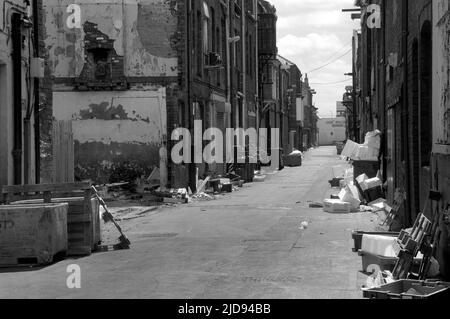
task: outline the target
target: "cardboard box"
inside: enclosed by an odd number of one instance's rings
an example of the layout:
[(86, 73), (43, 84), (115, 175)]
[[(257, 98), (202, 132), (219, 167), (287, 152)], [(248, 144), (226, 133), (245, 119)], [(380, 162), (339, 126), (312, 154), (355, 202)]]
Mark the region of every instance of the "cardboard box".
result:
[(348, 140), (341, 154), (342, 156), (347, 157), (352, 159), (356, 159), (357, 157), (357, 153), (360, 145), (350, 140)]
[(342, 202), (341, 200), (335, 199), (326, 199), (323, 204), (324, 208), (324, 211), (330, 213), (351, 213), (351, 204), (346, 202)]
[(366, 174), (362, 174), (356, 178), (356, 180), (362, 191), (366, 191), (368, 188), (366, 182), (369, 178), (368, 177)]
[(359, 197), (359, 193), (356, 187), (351, 185), (347, 185), (339, 194), (339, 197), (342, 202), (350, 203), (351, 207), (351, 211), (359, 211), (361, 203), (361, 201)]
[(366, 190), (378, 187), (382, 187), (383, 185), (381, 180), (377, 177), (369, 179), (367, 179), (365, 180)]

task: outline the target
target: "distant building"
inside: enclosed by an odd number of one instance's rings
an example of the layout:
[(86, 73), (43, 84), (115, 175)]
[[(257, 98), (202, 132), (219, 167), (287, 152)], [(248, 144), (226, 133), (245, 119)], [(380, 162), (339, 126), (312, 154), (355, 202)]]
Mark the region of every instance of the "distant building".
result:
[(336, 116), (337, 118), (344, 117), (344, 118), (347, 117), (347, 110), (343, 103), (344, 102), (338, 101), (337, 103), (336, 112)]
[(338, 118), (327, 118), (319, 119), (317, 124), (319, 132), (319, 146), (326, 146), (333, 145), (337, 142), (342, 142), (346, 140), (346, 119), (342, 117)]
[(316, 108), (313, 102), (313, 98), (316, 93), (310, 86), (309, 81), (307, 73), (303, 82), (302, 83), (302, 105), (304, 116), (302, 126), (303, 150), (306, 150), (310, 148), (318, 145), (318, 130), (317, 125), (318, 119), (318, 108)]

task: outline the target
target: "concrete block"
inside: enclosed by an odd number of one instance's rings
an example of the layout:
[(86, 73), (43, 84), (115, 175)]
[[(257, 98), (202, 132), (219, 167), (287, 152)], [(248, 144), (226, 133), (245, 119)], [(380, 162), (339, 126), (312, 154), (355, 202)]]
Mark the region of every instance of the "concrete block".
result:
[(67, 216), (68, 212), (68, 204), (45, 204), (25, 205), (21, 206), (17, 205), (8, 205), (0, 207), (0, 266), (41, 265), (51, 263), (56, 254), (67, 252), (68, 248)]

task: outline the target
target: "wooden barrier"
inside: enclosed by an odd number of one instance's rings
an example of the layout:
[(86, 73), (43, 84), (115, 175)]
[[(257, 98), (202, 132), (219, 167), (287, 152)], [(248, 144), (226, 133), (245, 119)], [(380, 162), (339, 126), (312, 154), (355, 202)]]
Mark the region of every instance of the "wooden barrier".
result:
[(62, 184), (45, 184), (33, 185), (7, 186), (2, 188), (3, 201), (9, 204), (22, 205), (34, 205), (38, 203), (67, 203), (69, 204), (67, 221), (68, 227), (68, 255), (72, 256), (85, 255), (89, 255), (98, 248), (101, 242), (101, 227), (99, 203), (97, 199), (92, 198), (92, 191), (90, 183), (66, 183)]

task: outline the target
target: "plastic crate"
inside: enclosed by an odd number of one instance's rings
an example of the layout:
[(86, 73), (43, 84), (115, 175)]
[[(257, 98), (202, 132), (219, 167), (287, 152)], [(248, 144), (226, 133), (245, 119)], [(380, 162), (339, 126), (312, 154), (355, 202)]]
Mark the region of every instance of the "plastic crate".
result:
[(353, 165), (354, 171), (355, 183), (357, 177), (363, 174), (367, 175), (370, 180), (370, 178), (374, 178), (377, 176), (378, 172), (380, 169), (380, 163), (377, 161), (353, 161)]
[[(385, 198), (385, 195), (382, 187), (376, 187), (367, 190), (363, 192), (363, 195), (364, 197), (369, 203), (377, 200)], [(361, 188), (358, 189), (361, 191)]]
[(383, 236), (398, 237), (400, 233), (396, 232), (367, 232), (359, 231), (355, 231), (352, 233), (352, 237), (354, 241), (354, 245), (353, 252), (359, 252), (361, 249), (363, 236), (366, 235), (376, 235)]
[[(398, 257), (387, 257), (381, 256), (359, 251), (358, 253), (362, 260), (362, 271), (365, 273), (372, 273), (375, 271), (388, 271), (393, 272), (397, 263), (399, 259)], [(422, 262), (422, 258), (414, 258), (412, 269), (412, 272), (418, 272), (419, 269)]]
[(431, 282), (412, 280), (401, 280), (393, 283), (387, 284), (377, 288), (363, 290), (363, 294), (364, 298), (373, 299), (448, 299), (450, 296), (450, 283), (436, 282)]
[(398, 260), (398, 257), (386, 257), (372, 254), (359, 251), (358, 253), (362, 260), (362, 271), (365, 273), (372, 273), (375, 271), (388, 271), (392, 272), (393, 271)]

